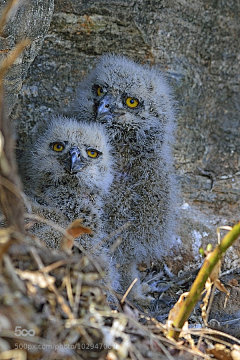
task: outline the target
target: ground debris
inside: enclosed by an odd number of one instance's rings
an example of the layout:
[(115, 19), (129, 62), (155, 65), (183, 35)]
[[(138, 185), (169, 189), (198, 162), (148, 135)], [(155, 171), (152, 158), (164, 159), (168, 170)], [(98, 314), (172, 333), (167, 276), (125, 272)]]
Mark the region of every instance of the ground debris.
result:
[[(99, 280), (98, 271), (86, 256), (77, 254), (70, 255), (60, 251), (48, 249), (43, 246), (34, 247), (27, 241), (20, 244), (13, 244), (3, 258), (0, 276), (0, 321), (1, 329), (0, 348), (2, 352), (0, 359), (10, 359), (14, 357), (21, 359), (67, 359), (71, 358), (82, 359), (106, 359), (110, 360), (133, 359), (194, 359), (210, 359), (210, 355), (218, 360), (220, 352), (226, 354), (230, 360), (238, 359), (240, 341), (236, 340), (235, 346), (231, 338), (225, 337), (223, 344), (220, 339), (224, 337), (224, 333), (214, 339), (214, 330), (183, 328), (183, 337), (177, 342), (166, 337), (166, 327), (149, 314), (143, 313), (130, 304), (122, 307), (118, 304), (113, 308), (108, 304), (106, 290)], [(197, 339), (202, 336), (202, 343), (198, 346)], [(218, 344), (226, 347), (221, 349)]]

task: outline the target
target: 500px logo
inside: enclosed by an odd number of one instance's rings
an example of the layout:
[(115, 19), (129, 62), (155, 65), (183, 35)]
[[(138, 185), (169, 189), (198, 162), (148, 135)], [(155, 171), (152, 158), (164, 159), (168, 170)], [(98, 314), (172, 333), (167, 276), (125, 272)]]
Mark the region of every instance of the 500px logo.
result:
[(26, 329), (22, 329), (21, 331), (21, 326), (16, 326), (15, 329), (15, 336), (34, 336), (35, 334), (35, 330), (33, 329), (28, 330)]

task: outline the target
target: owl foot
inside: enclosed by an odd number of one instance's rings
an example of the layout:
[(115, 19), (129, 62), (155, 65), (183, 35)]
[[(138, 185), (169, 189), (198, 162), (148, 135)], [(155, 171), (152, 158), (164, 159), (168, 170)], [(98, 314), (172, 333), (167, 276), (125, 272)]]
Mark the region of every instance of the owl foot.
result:
[(142, 308), (142, 309), (149, 308), (156, 299), (150, 296), (145, 296), (143, 295), (138, 297), (134, 299), (133, 298), (133, 302), (134, 302)]
[(146, 283), (142, 283), (142, 284), (132, 291), (131, 296), (132, 301), (134, 302), (142, 308), (148, 308), (155, 299), (155, 298), (151, 297), (153, 296), (147, 295), (150, 291), (151, 290), (150, 286)]

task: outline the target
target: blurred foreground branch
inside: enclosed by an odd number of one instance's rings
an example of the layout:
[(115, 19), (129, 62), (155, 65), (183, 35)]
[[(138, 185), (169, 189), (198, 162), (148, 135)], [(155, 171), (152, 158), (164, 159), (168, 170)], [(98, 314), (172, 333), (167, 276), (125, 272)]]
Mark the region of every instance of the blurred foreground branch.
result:
[(2, 211), (6, 218), (7, 224), (9, 226), (13, 226), (16, 230), (20, 231), (24, 231), (24, 220), (23, 216), (24, 212), (24, 207), (22, 199), (20, 195), (21, 185), (19, 177), (17, 173), (17, 169), (14, 148), (14, 142), (11, 130), (11, 126), (10, 121), (6, 115), (5, 111), (4, 102), (4, 97), (3, 86), (0, 85), (0, 204)]
[[(29, 40), (23, 40), (16, 46), (0, 64), (0, 204), (2, 211), (5, 216), (7, 225), (14, 231), (24, 232), (24, 206), (21, 194), (21, 182), (17, 172), (17, 167), (15, 153), (15, 145), (10, 120), (6, 114), (5, 103), (5, 99), (3, 85), (3, 80), (4, 76), (14, 62), (21, 53), (25, 47), (29, 44)], [(8, 13), (15, 4), (15, 1), (11, 1), (3, 13), (3, 17), (0, 22), (1, 26), (3, 26)], [(9, 247), (5, 243), (4, 248)]]

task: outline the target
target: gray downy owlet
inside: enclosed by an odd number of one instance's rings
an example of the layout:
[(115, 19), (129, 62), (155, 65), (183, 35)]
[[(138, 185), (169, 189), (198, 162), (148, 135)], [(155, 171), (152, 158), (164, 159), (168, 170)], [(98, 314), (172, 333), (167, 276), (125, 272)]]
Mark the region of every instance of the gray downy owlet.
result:
[[(90, 228), (94, 234), (84, 234), (77, 240), (89, 253), (101, 241), (108, 231), (105, 226), (103, 209), (104, 203), (109, 195), (109, 188), (113, 180), (112, 160), (110, 153), (111, 149), (102, 124), (80, 122), (73, 119), (61, 116), (57, 116), (40, 128), (26, 148), (20, 163), (20, 170), (25, 186), (25, 191), (32, 201), (33, 211), (38, 214), (57, 223), (65, 228), (73, 221), (79, 218), (83, 219), (83, 225)], [(49, 225), (37, 224), (30, 230), (51, 248), (58, 248), (61, 235)], [(110, 271), (110, 259), (107, 248), (104, 243), (92, 257), (101, 258), (101, 262), (109, 274), (108, 280), (115, 280), (110, 278), (115, 276), (113, 266)]]
[[(163, 258), (169, 256), (172, 248), (176, 248), (176, 237), (173, 230), (176, 226), (176, 210), (178, 198), (178, 187), (175, 174), (172, 147), (175, 140), (174, 134), (175, 126), (174, 103), (171, 92), (163, 74), (157, 70), (146, 65), (140, 65), (122, 56), (107, 54), (100, 57), (96, 66), (80, 84), (73, 108), (73, 113), (79, 120), (84, 119), (104, 124), (111, 143), (113, 147), (113, 157), (117, 170), (117, 175), (110, 189), (110, 196), (105, 209), (109, 223), (109, 230), (115, 230), (129, 220), (133, 225), (122, 233), (122, 243), (114, 254), (116, 260), (120, 265), (121, 282), (122, 290), (125, 291), (135, 277), (139, 277), (138, 264), (154, 261), (161, 262)], [(143, 305), (150, 300), (143, 295), (145, 287), (138, 282), (131, 292), (133, 298)]]

